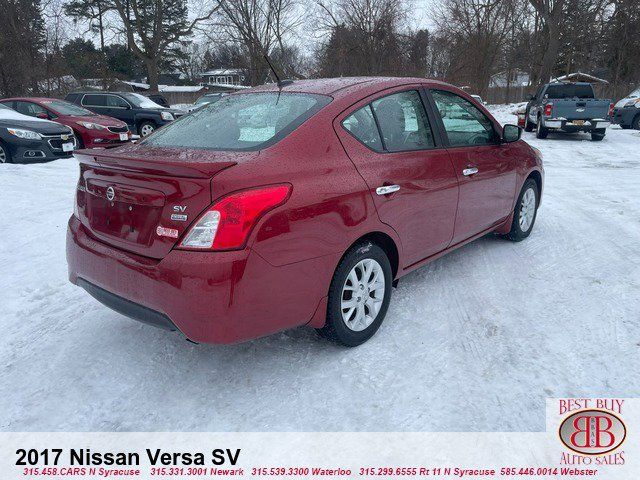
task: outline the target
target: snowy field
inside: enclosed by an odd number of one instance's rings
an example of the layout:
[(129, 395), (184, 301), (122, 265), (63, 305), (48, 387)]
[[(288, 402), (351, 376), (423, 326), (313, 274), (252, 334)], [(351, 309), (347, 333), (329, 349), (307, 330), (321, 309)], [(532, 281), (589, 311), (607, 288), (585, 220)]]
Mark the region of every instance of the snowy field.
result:
[[(78, 167), (74, 159), (39, 165), (5, 165), (0, 168), (0, 288), (2, 292), (0, 310), (0, 429), (5, 431), (96, 430), (324, 431), (536, 431), (544, 429), (544, 397), (640, 397), (640, 132), (611, 128), (603, 142), (593, 144), (586, 135), (556, 136), (540, 141), (525, 133), (525, 140), (544, 151), (547, 187), (534, 231), (527, 241), (517, 244), (487, 236), (401, 279), (382, 328), (370, 342), (356, 349), (339, 348), (318, 338), (311, 329), (302, 328), (237, 346), (193, 345), (179, 336), (134, 322), (100, 305), (84, 291), (68, 283), (64, 250), (66, 222), (71, 212)], [(502, 122), (516, 122), (508, 106), (493, 109)]]

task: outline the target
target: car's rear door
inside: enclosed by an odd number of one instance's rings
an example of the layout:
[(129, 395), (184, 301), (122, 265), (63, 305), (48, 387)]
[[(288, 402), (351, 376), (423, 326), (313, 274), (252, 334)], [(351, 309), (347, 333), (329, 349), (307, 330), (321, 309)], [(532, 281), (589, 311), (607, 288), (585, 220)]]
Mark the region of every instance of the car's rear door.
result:
[(452, 245), (465, 240), (497, 224), (509, 215), (513, 207), (516, 184), (516, 159), (510, 144), (501, 143), (498, 126), (479, 108), (469, 100), (449, 90), (444, 88), (429, 90), (430, 99), (437, 114), (437, 119), (446, 137), (447, 147), (451, 157), (459, 183), (459, 200)]
[(349, 156), (364, 179), (373, 198), (380, 220), (394, 228), (401, 240), (404, 260), (402, 267), (406, 267), (447, 248), (453, 235), (458, 193), (457, 179), (447, 151), (443, 148), (427, 115), (424, 93), (419, 85), (386, 90), (359, 102), (336, 119), (334, 126)]

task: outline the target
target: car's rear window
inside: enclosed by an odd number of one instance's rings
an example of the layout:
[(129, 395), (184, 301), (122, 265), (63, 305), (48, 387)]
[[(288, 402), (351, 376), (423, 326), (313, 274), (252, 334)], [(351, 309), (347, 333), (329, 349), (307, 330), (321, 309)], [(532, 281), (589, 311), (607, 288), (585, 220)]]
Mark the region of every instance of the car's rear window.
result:
[(561, 85), (549, 85), (545, 93), (546, 97), (553, 99), (576, 98), (588, 99), (595, 98), (592, 86), (588, 84), (565, 84)]
[(301, 93), (269, 92), (229, 95), (194, 112), (160, 129), (141, 143), (149, 146), (187, 148), (214, 150), (257, 150), (268, 147), (286, 136), (331, 101), (331, 97)]

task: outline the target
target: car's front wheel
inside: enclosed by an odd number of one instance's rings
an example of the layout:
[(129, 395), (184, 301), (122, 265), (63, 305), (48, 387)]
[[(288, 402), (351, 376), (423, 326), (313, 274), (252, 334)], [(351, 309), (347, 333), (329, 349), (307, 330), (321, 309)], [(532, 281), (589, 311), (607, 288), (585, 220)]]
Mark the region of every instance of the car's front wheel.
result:
[(11, 163), (11, 155), (8, 149), (4, 144), (0, 142), (0, 164), (5, 163)]
[(510, 240), (518, 242), (523, 240), (529, 236), (533, 228), (537, 214), (537, 210), (539, 202), (539, 193), (537, 184), (532, 178), (528, 178), (525, 182), (522, 188), (514, 209), (513, 219), (510, 232), (506, 235)]
[(390, 300), (393, 279), (391, 267), (388, 257), (380, 247), (371, 242), (363, 242), (351, 248), (345, 255), (336, 269), (330, 286), (325, 327), (318, 330), (321, 335), (346, 346), (353, 347), (361, 344), (373, 336), (380, 326), (386, 314)]
[(145, 137), (149, 135), (155, 131), (156, 127), (155, 123), (154, 123), (150, 121), (145, 121), (140, 124), (139, 129), (139, 133), (141, 137)]

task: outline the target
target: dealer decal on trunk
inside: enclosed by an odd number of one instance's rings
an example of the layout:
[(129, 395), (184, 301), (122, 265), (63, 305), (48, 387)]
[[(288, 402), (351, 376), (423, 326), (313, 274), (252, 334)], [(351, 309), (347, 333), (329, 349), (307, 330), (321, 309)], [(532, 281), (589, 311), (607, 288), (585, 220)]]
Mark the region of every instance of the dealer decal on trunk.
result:
[(164, 227), (159, 225), (156, 229), (156, 232), (158, 236), (162, 236), (172, 238), (178, 238), (179, 233), (177, 229), (175, 229)]

